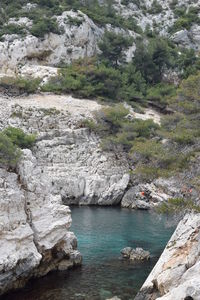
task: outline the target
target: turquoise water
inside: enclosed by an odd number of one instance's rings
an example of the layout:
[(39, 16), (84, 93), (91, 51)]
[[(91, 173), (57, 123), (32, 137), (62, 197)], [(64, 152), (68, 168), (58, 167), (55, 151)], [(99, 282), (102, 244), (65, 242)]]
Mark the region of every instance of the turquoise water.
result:
[[(85, 207), (74, 207), (72, 210), (73, 223), (72, 228), (76, 235), (79, 243), (78, 247), (84, 257), (83, 266), (74, 270), (59, 272), (53, 272), (42, 278), (33, 280), (23, 289), (16, 293), (13, 293), (3, 298), (6, 300), (57, 300), (103, 300), (112, 296), (117, 295), (123, 300), (133, 299), (138, 290), (141, 286), (155, 264), (172, 233), (174, 228), (165, 227), (165, 221), (164, 217), (160, 218), (156, 215), (145, 211), (134, 211), (126, 209), (115, 208)], [(120, 250), (126, 246), (135, 247), (141, 247), (151, 252), (151, 261), (136, 264), (120, 259)]]

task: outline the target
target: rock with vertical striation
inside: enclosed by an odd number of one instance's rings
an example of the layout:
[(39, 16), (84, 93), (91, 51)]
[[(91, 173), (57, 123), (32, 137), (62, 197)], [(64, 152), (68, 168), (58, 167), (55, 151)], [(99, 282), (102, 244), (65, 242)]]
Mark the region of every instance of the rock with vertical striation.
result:
[(178, 299), (183, 300), (188, 298), (196, 300), (200, 299), (200, 276), (199, 272), (200, 262), (199, 258), (200, 256), (200, 214), (191, 214), (186, 215), (177, 227), (156, 265), (143, 285), (135, 300), (171, 300)]

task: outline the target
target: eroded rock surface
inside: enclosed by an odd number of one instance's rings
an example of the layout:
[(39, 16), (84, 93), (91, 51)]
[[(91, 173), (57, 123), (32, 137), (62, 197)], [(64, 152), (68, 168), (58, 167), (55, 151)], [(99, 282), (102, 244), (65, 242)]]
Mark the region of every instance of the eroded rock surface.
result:
[(178, 185), (176, 180), (170, 179), (163, 179), (161, 178), (151, 183), (141, 184), (136, 185), (130, 188), (125, 194), (123, 198), (121, 203), (122, 207), (127, 207), (135, 209), (145, 209), (145, 210), (153, 208), (165, 202), (170, 198), (181, 197), (181, 190), (180, 185)]
[(200, 276), (199, 272), (200, 260), (200, 214), (188, 214), (182, 219), (167, 245), (159, 260), (142, 287), (140, 293), (136, 296), (135, 300), (159, 300), (172, 300), (176, 299), (183, 300), (190, 296), (192, 299), (196, 300), (200, 299)]
[(18, 98), (0, 97), (0, 106), (1, 130), (9, 125), (21, 128), (28, 132), (37, 134), (37, 141), (32, 151), (23, 149), (23, 156), (18, 166), (16, 174), (0, 169), (0, 195), (1, 199), (0, 222), (0, 239), (1, 243), (0, 254), (0, 294), (12, 289), (23, 286), (29, 278), (44, 275), (55, 269), (63, 270), (81, 263), (81, 254), (76, 250), (77, 242), (73, 233), (68, 231), (72, 222), (69, 207), (62, 204), (88, 204), (111, 205), (119, 203), (129, 182), (128, 164), (123, 156), (118, 157), (113, 153), (105, 153), (101, 151), (99, 138), (88, 129), (84, 127), (84, 119), (93, 117), (92, 113), (102, 106), (93, 101), (76, 99), (69, 96), (58, 96), (46, 94)]
[(138, 247), (135, 249), (134, 249), (130, 247), (127, 247), (121, 250), (122, 257), (126, 259), (130, 259), (132, 261), (140, 261), (149, 260), (150, 258), (150, 252)]
[(80, 253), (76, 250), (77, 244), (76, 238), (72, 232), (68, 231), (71, 224), (71, 216), (69, 208), (62, 204), (60, 195), (53, 196), (48, 189), (49, 181), (45, 178), (41, 176), (42, 170), (37, 164), (37, 160), (32, 154), (30, 150), (24, 150), (23, 158), (19, 165), (17, 174), (8, 172), (0, 168), (0, 196), (1, 200), (0, 219), (0, 294), (12, 289), (22, 287), (30, 277), (41, 276), (52, 270), (59, 269), (66, 269), (82, 262)]
[[(97, 50), (97, 40), (103, 35), (103, 31), (94, 24), (93, 21), (84, 14), (80, 12), (68, 11), (57, 17), (57, 21), (58, 25), (61, 30), (61, 35), (51, 33), (47, 35), (42, 39), (36, 37), (29, 34), (23, 39), (18, 35), (8, 35), (4, 36), (4, 41), (0, 43), (0, 69), (5, 73), (14, 72), (16, 73), (21, 72), (18, 66), (29, 65), (40, 65), (55, 66), (61, 62), (70, 63), (72, 59), (76, 59), (88, 56), (93, 56)], [(71, 18), (77, 18), (81, 23), (77, 26), (70, 23)], [(23, 20), (21, 19), (17, 21), (13, 19), (9, 22), (20, 25)]]
[(99, 137), (97, 136), (84, 126), (83, 121), (87, 118), (92, 118), (92, 112), (102, 107), (94, 101), (77, 99), (67, 96), (39, 95), (36, 96), (11, 100), (10, 116), (7, 123), (13, 126), (21, 128), (28, 132), (35, 132), (38, 136), (37, 143), (33, 150), (34, 155), (42, 171), (39, 177), (45, 178), (50, 184), (47, 189), (54, 195), (61, 195), (62, 199), (65, 204), (86, 204), (111, 205), (118, 204), (122, 198), (129, 182), (129, 167), (125, 156), (122, 154), (117, 155), (112, 152), (104, 152), (101, 150)]
[[(180, 46), (191, 48), (198, 52), (200, 48), (200, 27), (197, 22), (192, 23), (190, 28), (184, 29), (171, 34), (169, 28), (171, 28), (177, 20), (175, 12), (176, 8), (186, 6), (188, 11), (190, 7), (198, 8), (198, 1), (183, 0), (173, 4), (171, 1), (158, 0), (158, 3), (152, 0), (137, 2), (123, 2), (118, 0), (113, 4), (117, 14), (121, 16), (125, 19), (129, 18), (133, 18), (140, 28), (140, 32), (112, 26), (111, 24), (100, 25), (95, 23), (85, 14), (80, 11), (76, 12), (72, 10), (63, 12), (61, 15), (52, 17), (56, 20), (60, 33), (56, 34), (52, 33), (47, 34), (42, 38), (31, 35), (31, 28), (34, 22), (27, 17), (15, 18), (10, 18), (6, 25), (16, 25), (20, 27), (26, 26), (26, 33), (24, 37), (17, 34), (5, 34), (0, 42), (0, 72), (5, 75), (21, 75), (26, 77), (30, 74), (35, 75), (36, 66), (40, 66), (37, 72), (37, 76), (45, 80), (50, 77), (55, 76), (57, 72), (57, 66), (66, 63), (70, 63), (74, 60), (81, 58), (94, 56), (99, 52), (98, 43), (102, 37), (105, 30), (112, 31), (132, 37), (134, 41), (146, 28), (154, 30), (157, 34), (171, 39)], [(136, 47), (134, 42), (125, 53), (127, 61), (131, 61)], [(22, 8), (26, 12), (30, 12), (34, 4), (29, 3)], [(55, 70), (51, 69), (55, 66)], [(154, 9), (157, 5), (157, 10)]]

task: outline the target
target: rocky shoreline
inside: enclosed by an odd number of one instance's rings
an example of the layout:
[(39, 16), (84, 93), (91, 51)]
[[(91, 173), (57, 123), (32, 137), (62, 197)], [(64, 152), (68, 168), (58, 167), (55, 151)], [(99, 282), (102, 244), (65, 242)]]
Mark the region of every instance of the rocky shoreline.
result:
[(41, 172), (37, 165), (36, 159), (32, 154), (30, 150), (24, 150), (24, 157), (23, 162), (19, 164), (17, 174), (6, 171), (1, 169), (0, 195), (1, 199), (0, 230), (1, 237), (0, 260), (0, 295), (10, 290), (22, 287), (32, 277), (42, 276), (53, 270), (63, 270), (81, 264), (82, 257), (77, 249), (77, 241), (75, 235), (69, 231), (71, 223), (71, 216), (69, 208), (63, 205), (59, 196), (55, 196), (49, 193), (48, 186), (48, 182), (43, 180), (40, 176)]
[(146, 280), (137, 296), (136, 296), (135, 300), (169, 300), (180, 299), (178, 300), (191, 299), (196, 300), (200, 299), (200, 280), (199, 276), (200, 254), (200, 214), (187, 214), (179, 224), (154, 268)]

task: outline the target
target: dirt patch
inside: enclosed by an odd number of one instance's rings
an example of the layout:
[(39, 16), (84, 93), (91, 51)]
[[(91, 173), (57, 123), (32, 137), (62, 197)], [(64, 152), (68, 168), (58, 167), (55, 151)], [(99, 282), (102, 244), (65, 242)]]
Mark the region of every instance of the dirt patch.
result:
[(34, 107), (46, 109), (56, 108), (58, 110), (62, 110), (67, 112), (73, 115), (82, 115), (87, 117), (91, 117), (93, 112), (97, 110), (101, 109), (101, 105), (96, 102), (96, 101), (84, 99), (79, 99), (75, 98), (70, 95), (64, 95), (44, 94), (34, 94), (36, 95), (32, 95), (25, 97), (20, 97), (13, 99), (13, 103), (19, 105), (23, 107)]

